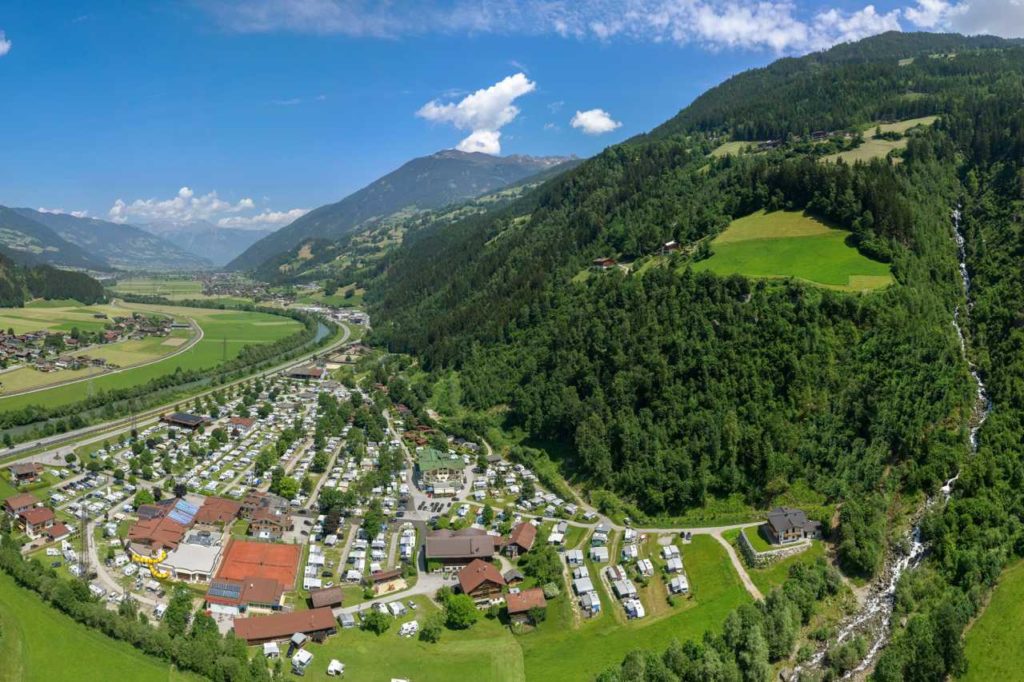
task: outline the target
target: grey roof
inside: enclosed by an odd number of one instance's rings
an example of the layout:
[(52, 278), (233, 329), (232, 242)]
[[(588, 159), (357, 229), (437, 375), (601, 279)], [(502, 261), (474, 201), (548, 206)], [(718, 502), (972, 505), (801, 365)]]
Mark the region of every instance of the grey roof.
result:
[(784, 533), (796, 530), (803, 530), (811, 527), (805, 513), (799, 509), (784, 507), (777, 507), (769, 512), (768, 517), (768, 523), (776, 533)]

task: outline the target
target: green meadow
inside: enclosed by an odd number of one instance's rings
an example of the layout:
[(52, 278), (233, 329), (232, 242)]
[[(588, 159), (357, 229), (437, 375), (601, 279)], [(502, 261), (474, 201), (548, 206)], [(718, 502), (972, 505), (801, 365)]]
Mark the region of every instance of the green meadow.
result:
[(903, 134), (917, 125), (929, 126), (938, 118), (934, 116), (927, 116), (893, 123), (873, 124), (867, 127), (863, 132), (865, 138), (863, 143), (854, 149), (826, 156), (821, 159), (827, 162), (834, 162), (840, 159), (851, 164), (857, 161), (868, 161), (875, 158), (885, 158), (891, 151), (905, 148), (907, 144), (907, 137), (895, 140), (875, 139), (871, 136), (875, 135), (876, 127), (882, 132), (896, 132)]
[(966, 634), (965, 654), (968, 662), (968, 672), (960, 679), (969, 682), (987, 682), (993, 680), (1020, 680), (1024, 669), (1024, 561), (1020, 561), (1004, 571), (987, 607)]
[(110, 289), (115, 293), (155, 296), (161, 296), (172, 300), (184, 298), (198, 298), (202, 292), (202, 284), (199, 280), (185, 279), (136, 278), (130, 279), (118, 280), (117, 284)]
[(894, 282), (888, 265), (865, 257), (845, 242), (851, 233), (830, 227), (806, 214), (790, 211), (758, 212), (731, 222), (730, 226), (710, 243), (713, 253), (710, 258), (693, 264), (694, 271), (709, 271), (721, 275), (739, 274), (756, 278), (795, 278), (811, 283), (845, 291), (866, 291), (884, 287)]
[(213, 368), (224, 361), (234, 359), (244, 346), (272, 342), (301, 331), (301, 324), (289, 318), (257, 312), (187, 308), (142, 304), (119, 304), (111, 314), (124, 314), (128, 312), (157, 312), (172, 316), (183, 323), (193, 318), (205, 335), (200, 341), (183, 352), (153, 363), (120, 372), (104, 374), (86, 382), (57, 386), (46, 390), (0, 398), (0, 410), (22, 408), (33, 404), (53, 407), (75, 402), (84, 398), (88, 391), (114, 390), (143, 384), (154, 378), (172, 374), (180, 368), (184, 370)]
[(7, 575), (0, 572), (0, 680), (7, 682), (44, 682), (73, 679), (77, 682), (106, 682), (117, 679), (121, 682), (174, 682), (200, 679), (172, 669), (169, 664), (141, 653), (127, 644), (110, 638), (77, 622), (42, 602), (36, 594), (19, 586)]

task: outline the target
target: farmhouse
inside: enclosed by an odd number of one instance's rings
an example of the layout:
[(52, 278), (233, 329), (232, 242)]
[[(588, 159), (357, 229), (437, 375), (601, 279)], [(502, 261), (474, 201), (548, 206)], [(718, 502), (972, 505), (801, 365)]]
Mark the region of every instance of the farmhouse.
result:
[(428, 560), (435, 560), (450, 566), (458, 566), (465, 565), (476, 559), (490, 559), (496, 550), (495, 538), (480, 529), (467, 528), (454, 532), (444, 529), (427, 533), (425, 555)]
[(515, 594), (509, 594), (506, 599), (507, 609), (509, 617), (512, 622), (517, 622), (524, 623), (530, 621), (530, 613), (532, 609), (545, 609), (547, 605), (546, 600), (544, 596), (543, 589), (535, 587), (520, 592)]
[(820, 536), (821, 526), (820, 522), (808, 520), (805, 513), (799, 509), (784, 507), (778, 507), (769, 512), (767, 522), (764, 527), (769, 538), (773, 543), (783, 545)]
[(175, 412), (166, 414), (161, 417), (160, 421), (169, 425), (190, 430), (194, 430), (198, 428), (206, 422), (206, 417), (180, 412)]
[(512, 529), (507, 547), (508, 554), (513, 557), (516, 557), (531, 550), (536, 537), (536, 528), (532, 523), (526, 522), (518, 524)]
[(11, 466), (10, 469), (12, 477), (16, 484), (31, 483), (36, 481), (42, 474), (45, 468), (37, 462), (29, 462), (27, 463), (18, 463)]
[(500, 597), (502, 590), (506, 583), (504, 577), (493, 564), (476, 558), (460, 571), (458, 577), (460, 587), (464, 593), (476, 600), (482, 600)]
[(211, 524), (227, 524), (234, 520), (239, 514), (241, 507), (240, 503), (229, 499), (216, 497), (207, 497), (198, 511), (195, 517), (196, 523)]
[(33, 495), (29, 493), (21, 493), (6, 499), (4, 503), (4, 509), (11, 517), (16, 517), (23, 512), (41, 504), (41, 502)]
[(19, 517), (20, 524), (29, 538), (34, 539), (44, 533), (54, 525), (55, 519), (54, 513), (51, 509), (44, 507), (35, 507), (19, 513)]
[(331, 587), (311, 590), (309, 594), (310, 602), (314, 608), (342, 606), (343, 600), (343, 595), (340, 585)]
[(608, 257), (600, 257), (594, 259), (592, 262), (592, 267), (601, 270), (606, 270), (615, 266), (617, 262), (614, 258)]
[(336, 622), (331, 608), (319, 608), (311, 610), (235, 619), (234, 624), (235, 634), (250, 645), (288, 639), (298, 632), (319, 643), (337, 632)]

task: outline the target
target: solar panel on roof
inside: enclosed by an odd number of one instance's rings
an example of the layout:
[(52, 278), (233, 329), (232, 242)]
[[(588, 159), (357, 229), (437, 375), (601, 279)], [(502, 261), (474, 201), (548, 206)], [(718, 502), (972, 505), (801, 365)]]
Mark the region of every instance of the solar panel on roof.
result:
[(209, 596), (220, 598), (236, 600), (240, 598), (241, 590), (241, 585), (226, 583), (212, 583), (208, 593)]

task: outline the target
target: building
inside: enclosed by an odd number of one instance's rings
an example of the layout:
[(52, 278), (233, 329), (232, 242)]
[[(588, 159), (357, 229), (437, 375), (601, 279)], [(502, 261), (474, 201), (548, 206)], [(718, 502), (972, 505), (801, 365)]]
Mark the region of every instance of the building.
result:
[(252, 428), (255, 423), (253, 419), (244, 417), (231, 417), (229, 420), (229, 425), (232, 430), (237, 429), (240, 433), (245, 434)]
[(235, 615), (253, 609), (276, 611), (283, 609), (285, 588), (274, 579), (254, 577), (241, 581), (217, 578), (212, 581), (206, 595), (206, 602), (210, 610), (216, 613)]
[(261, 539), (278, 540), (291, 528), (291, 518), (287, 512), (289, 507), (287, 501), (280, 497), (272, 494), (258, 491), (250, 491), (242, 501), (240, 511), (241, 516), (250, 521), (248, 533), (253, 536)]
[(340, 585), (331, 587), (311, 590), (309, 594), (310, 602), (313, 608), (332, 607), (342, 606), (343, 602), (343, 595)]
[(535, 587), (513, 594), (509, 594), (506, 598), (507, 609), (509, 617), (512, 622), (526, 623), (531, 621), (530, 612), (534, 609), (545, 609), (547, 605), (546, 600), (544, 596), (543, 589)]
[(503, 574), (506, 584), (510, 587), (516, 586), (524, 582), (525, 578), (524, 574), (517, 569), (510, 569)]
[(26, 463), (18, 463), (9, 467), (13, 481), (17, 484), (31, 483), (37, 481), (44, 471), (44, 467), (40, 464), (36, 462), (28, 462)]
[(819, 522), (807, 520), (806, 513), (799, 509), (784, 507), (779, 507), (769, 511), (767, 523), (763, 526), (770, 541), (775, 544), (783, 545), (801, 541), (812, 538), (820, 537), (821, 526)]
[(617, 265), (617, 261), (613, 258), (609, 257), (600, 257), (594, 259), (592, 262), (592, 268), (600, 270), (606, 270)]
[(20, 525), (30, 539), (34, 539), (47, 532), (55, 524), (55, 516), (53, 510), (46, 507), (34, 507), (20, 513), (18, 517)]
[(4, 502), (4, 509), (8, 515), (17, 518), (19, 514), (42, 504), (34, 495), (27, 493), (21, 493), (8, 498)]
[(322, 642), (329, 636), (337, 632), (336, 622), (331, 608), (320, 608), (310, 610), (234, 619), (234, 633), (250, 645), (289, 639), (296, 633), (300, 633), (317, 642)]
[(287, 376), (290, 378), (302, 380), (321, 380), (325, 374), (325, 370), (322, 368), (314, 366), (305, 366), (303, 367), (296, 367), (287, 371)]
[(486, 600), (500, 597), (503, 589), (506, 584), (505, 579), (495, 566), (489, 562), (479, 559), (475, 559), (466, 566), (459, 572), (458, 581), (463, 593), (468, 595), (475, 600)]
[(205, 417), (182, 412), (167, 413), (161, 417), (160, 421), (171, 426), (193, 430), (197, 429), (207, 421)]
[(441, 452), (432, 448), (427, 448), (418, 454), (417, 467), (423, 487), (431, 489), (434, 495), (455, 495), (464, 483), (464, 463), (461, 457)]
[(152, 518), (139, 520), (129, 529), (128, 540), (141, 556), (156, 556), (162, 551), (170, 551), (176, 549), (183, 539), (187, 530), (185, 526), (167, 517), (159, 516)]
[(532, 523), (526, 522), (518, 524), (512, 529), (507, 547), (507, 551), (510, 556), (516, 557), (531, 550), (536, 537), (536, 528)]
[(190, 542), (186, 540), (170, 552), (158, 566), (158, 570), (167, 572), (175, 579), (187, 582), (205, 582), (210, 580), (213, 575), (222, 552), (222, 547), (218, 544), (204, 544)]
[(435, 531), (428, 533), (425, 543), (425, 555), (428, 560), (438, 561), (448, 566), (464, 566), (477, 559), (489, 560), (494, 554), (496, 550), (496, 538), (479, 529), (467, 528), (455, 532), (445, 529)]
[(198, 511), (195, 517), (195, 523), (212, 524), (227, 524), (235, 520), (239, 515), (241, 508), (241, 503), (225, 498), (213, 497), (207, 497)]

